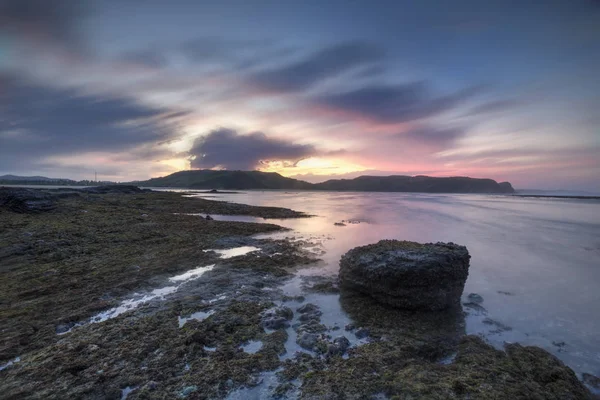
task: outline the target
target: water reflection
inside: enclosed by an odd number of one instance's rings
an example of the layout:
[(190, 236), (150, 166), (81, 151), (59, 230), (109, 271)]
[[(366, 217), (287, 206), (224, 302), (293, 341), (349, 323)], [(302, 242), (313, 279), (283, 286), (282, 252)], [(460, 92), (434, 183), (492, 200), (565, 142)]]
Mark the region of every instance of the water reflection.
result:
[(381, 304), (369, 296), (348, 290), (342, 290), (340, 297), (341, 308), (347, 313), (357, 326), (368, 328), (372, 337), (379, 339), (396, 341), (401, 344), (410, 344), (416, 341), (422, 346), (422, 356), (433, 362), (449, 355), (458, 343), (461, 337), (466, 334), (464, 313), (460, 307), (437, 312), (415, 311), (406, 311)]
[[(219, 195), (217, 199), (256, 205), (275, 205), (303, 211), (317, 216), (309, 219), (268, 221), (290, 228), (295, 231), (279, 233), (280, 237), (293, 237), (297, 240), (317, 241), (322, 246), (324, 262), (302, 271), (303, 274), (337, 274), (339, 257), (351, 248), (385, 239), (399, 239), (423, 242), (450, 241), (466, 245), (472, 257), (469, 278), (466, 283), (465, 293), (477, 293), (485, 299), (484, 305), (489, 318), (513, 329), (488, 336), (488, 340), (500, 348), (505, 340), (541, 346), (556, 355), (577, 371), (600, 375), (600, 310), (597, 306), (600, 302), (600, 201), (519, 198), (509, 196), (382, 193), (293, 192), (287, 193), (266, 191)], [(491, 329), (481, 319), (468, 316), (466, 323), (466, 333), (485, 333)], [(343, 220), (367, 221), (357, 224), (333, 225)], [(565, 342), (566, 346), (557, 349), (551, 342)], [(260, 222), (265, 220), (243, 217), (245, 221)], [(241, 217), (214, 217), (237, 219)]]

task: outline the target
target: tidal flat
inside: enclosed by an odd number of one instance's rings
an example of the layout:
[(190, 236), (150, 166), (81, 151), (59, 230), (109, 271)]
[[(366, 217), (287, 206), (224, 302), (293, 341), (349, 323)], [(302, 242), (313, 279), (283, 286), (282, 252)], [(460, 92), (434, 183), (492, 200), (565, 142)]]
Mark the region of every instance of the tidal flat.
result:
[(537, 347), (510, 344), (502, 352), (476, 336), (465, 334), (464, 311), (408, 312), (385, 306), (364, 295), (340, 291), (336, 277), (299, 277), (294, 272), (305, 265), (313, 265), (320, 256), (312, 242), (285, 236), (286, 228), (274, 224), (205, 219), (206, 215), (241, 215), (265, 218), (306, 218), (304, 213), (281, 208), (252, 206), (208, 200), (167, 192), (107, 193), (78, 192), (53, 199), (54, 206), (40, 213), (19, 213), (0, 207), (0, 270), (1, 276), (0, 325), (0, 391), (2, 398), (162, 399), (267, 398), (338, 399), (448, 399), (587, 399), (593, 396), (572, 371), (551, 354)]

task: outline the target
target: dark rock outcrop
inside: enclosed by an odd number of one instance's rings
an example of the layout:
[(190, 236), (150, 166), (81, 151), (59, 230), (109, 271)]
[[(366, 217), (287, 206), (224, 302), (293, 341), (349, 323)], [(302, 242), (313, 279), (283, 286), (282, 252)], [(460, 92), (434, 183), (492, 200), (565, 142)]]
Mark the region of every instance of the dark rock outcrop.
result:
[(92, 187), (81, 189), (82, 192), (96, 194), (106, 194), (110, 193), (119, 194), (136, 194), (151, 191), (148, 189), (140, 189), (139, 187), (132, 185), (105, 185), (101, 186)]
[(10, 211), (18, 213), (39, 213), (53, 210), (56, 206), (56, 200), (66, 197), (77, 196), (78, 192), (68, 191), (56, 191), (21, 188), (0, 187), (0, 209), (4, 209)]
[(470, 256), (466, 247), (450, 243), (421, 244), (414, 242), (391, 240), (383, 240), (375, 244), (354, 248), (342, 256), (340, 264), (340, 281), (342, 288), (362, 292), (385, 304), (408, 310), (440, 310), (459, 305), (461, 297), (468, 274)]

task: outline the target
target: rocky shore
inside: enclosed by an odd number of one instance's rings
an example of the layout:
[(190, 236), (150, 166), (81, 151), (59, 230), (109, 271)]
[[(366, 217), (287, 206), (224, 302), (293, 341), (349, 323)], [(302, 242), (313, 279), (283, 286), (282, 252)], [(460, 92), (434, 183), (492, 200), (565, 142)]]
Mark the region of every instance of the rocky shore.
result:
[[(18, 200), (4, 201), (14, 189), (0, 190), (0, 326), (0, 398), (12, 399), (80, 398), (85, 399), (216, 399), (289, 398), (314, 399), (586, 399), (593, 397), (573, 371), (542, 349), (511, 344), (504, 351), (496, 350), (478, 337), (465, 335), (464, 313), (460, 307), (397, 307), (407, 304), (403, 294), (416, 295), (413, 289), (401, 293), (391, 292), (393, 302), (372, 294), (366, 286), (346, 285), (335, 277), (295, 277), (294, 272), (303, 265), (314, 265), (317, 257), (296, 240), (264, 238), (264, 234), (285, 232), (279, 225), (207, 220), (206, 215), (249, 215), (267, 218), (306, 217), (301, 213), (276, 207), (256, 207), (201, 199), (174, 193), (105, 188), (94, 190), (19, 192)], [(453, 304), (468, 272), (468, 252), (455, 245), (441, 249), (444, 259), (457, 268), (445, 282), (455, 289), (450, 303), (429, 295), (430, 304)], [(353, 250), (341, 263), (360, 260), (366, 249), (387, 263), (391, 257), (378, 250), (398, 250), (398, 242)], [(35, 210), (26, 210), (31, 198), (47, 201), (50, 206)], [(291, 294), (284, 288), (299, 278), (298, 291)]]

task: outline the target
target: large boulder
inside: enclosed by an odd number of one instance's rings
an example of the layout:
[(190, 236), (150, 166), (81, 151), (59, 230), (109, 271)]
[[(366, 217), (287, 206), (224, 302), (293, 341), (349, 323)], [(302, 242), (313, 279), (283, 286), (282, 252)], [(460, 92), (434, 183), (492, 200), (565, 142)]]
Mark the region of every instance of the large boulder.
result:
[(414, 242), (391, 240), (383, 240), (375, 244), (354, 248), (342, 256), (340, 263), (340, 284), (342, 288), (358, 291), (369, 295), (380, 302), (399, 308), (411, 310), (441, 310), (459, 305), (461, 297), (468, 274), (470, 256), (466, 247), (451, 243), (434, 243), (422, 244)]

